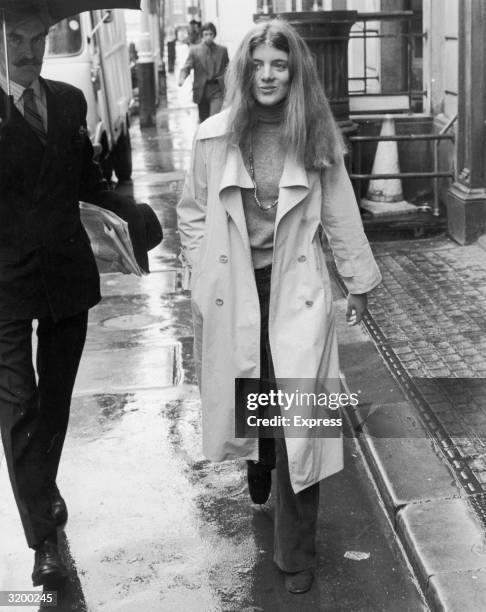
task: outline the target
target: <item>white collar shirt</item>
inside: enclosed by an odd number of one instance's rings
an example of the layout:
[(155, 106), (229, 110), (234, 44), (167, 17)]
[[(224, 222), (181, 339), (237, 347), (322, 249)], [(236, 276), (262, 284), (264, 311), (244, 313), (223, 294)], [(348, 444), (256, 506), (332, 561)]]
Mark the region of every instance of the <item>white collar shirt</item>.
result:
[[(45, 131), (47, 132), (48, 121), (46, 93), (38, 78), (30, 84), (30, 88), (34, 91), (34, 97)], [(23, 94), (26, 88), (19, 84), (11, 80), (10, 83), (10, 89), (14, 100), (14, 104), (18, 111), (24, 116), (24, 107)], [(7, 90), (7, 84), (5, 76), (0, 72), (0, 87), (6, 94)]]

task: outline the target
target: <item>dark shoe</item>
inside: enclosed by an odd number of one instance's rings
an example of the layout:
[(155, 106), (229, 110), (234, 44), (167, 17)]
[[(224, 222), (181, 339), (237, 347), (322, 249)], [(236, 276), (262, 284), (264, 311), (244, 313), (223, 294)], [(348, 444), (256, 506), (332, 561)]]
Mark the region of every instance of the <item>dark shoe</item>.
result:
[(33, 586), (42, 586), (49, 590), (57, 590), (67, 578), (67, 572), (65, 567), (61, 560), (56, 543), (50, 540), (45, 540), (35, 551), (35, 561), (32, 576)]
[(295, 573), (285, 573), (285, 584), (286, 588), (289, 593), (298, 594), (302, 594), (310, 590), (313, 582), (314, 574), (312, 570), (308, 569)]
[(259, 462), (247, 461), (247, 471), (248, 487), (251, 499), (256, 504), (263, 504), (268, 500), (271, 488), (271, 471), (270, 467)]
[(59, 491), (55, 484), (51, 494), (51, 512), (57, 526), (63, 526), (67, 521), (68, 517), (68, 513), (66, 504)]

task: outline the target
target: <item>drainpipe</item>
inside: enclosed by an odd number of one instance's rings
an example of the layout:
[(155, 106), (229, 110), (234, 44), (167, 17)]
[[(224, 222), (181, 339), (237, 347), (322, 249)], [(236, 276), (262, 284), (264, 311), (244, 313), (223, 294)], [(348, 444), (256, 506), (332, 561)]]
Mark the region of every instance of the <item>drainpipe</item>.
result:
[(137, 68), (139, 92), (139, 105), (140, 127), (150, 127), (155, 125), (156, 101), (155, 68), (150, 29), (150, 0), (142, 0), (141, 5), (142, 10), (141, 17), (141, 31), (139, 37), (139, 44)]

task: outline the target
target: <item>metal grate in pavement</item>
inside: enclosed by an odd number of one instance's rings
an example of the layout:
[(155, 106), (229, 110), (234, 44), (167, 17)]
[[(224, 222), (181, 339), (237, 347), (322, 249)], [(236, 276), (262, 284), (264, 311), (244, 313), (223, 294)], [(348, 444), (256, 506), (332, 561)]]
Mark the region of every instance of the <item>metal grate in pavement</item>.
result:
[[(435, 379), (413, 379), (408, 374), (372, 316), (368, 313), (364, 320), (365, 325), (377, 348), (387, 364), (393, 376), (406, 396), (413, 404), (418, 411), (424, 423), (431, 435), (439, 445), (446, 459), (453, 469), (458, 481), (462, 484), (468, 494), (476, 494), (482, 491), (481, 483), (469, 466), (468, 457), (462, 454), (444, 425), (436, 415), (429, 400), (423, 393), (424, 386), (430, 392), (430, 384)], [(437, 388), (435, 397), (438, 398), (440, 390)]]
[(486, 528), (486, 493), (480, 493), (480, 494), (472, 496), (468, 499), (476, 515), (479, 519), (484, 528)]

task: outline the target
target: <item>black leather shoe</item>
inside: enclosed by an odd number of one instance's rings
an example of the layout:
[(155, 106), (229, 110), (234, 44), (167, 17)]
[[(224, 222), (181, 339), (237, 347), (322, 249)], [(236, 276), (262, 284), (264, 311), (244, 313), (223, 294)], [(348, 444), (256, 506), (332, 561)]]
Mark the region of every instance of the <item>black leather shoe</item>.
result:
[(285, 573), (285, 585), (288, 592), (294, 594), (301, 594), (305, 593), (310, 590), (313, 582), (314, 574), (312, 570), (308, 569), (295, 573)]
[(67, 521), (68, 517), (68, 513), (66, 504), (59, 491), (55, 484), (51, 494), (51, 512), (57, 526), (63, 526)]
[(263, 504), (268, 500), (271, 488), (271, 468), (268, 466), (259, 462), (257, 463), (251, 460), (247, 462), (247, 473), (248, 487), (251, 499), (256, 504)]
[(48, 590), (57, 590), (67, 578), (67, 571), (60, 557), (56, 543), (50, 540), (45, 540), (35, 551), (35, 561), (32, 576), (33, 586), (42, 586)]

